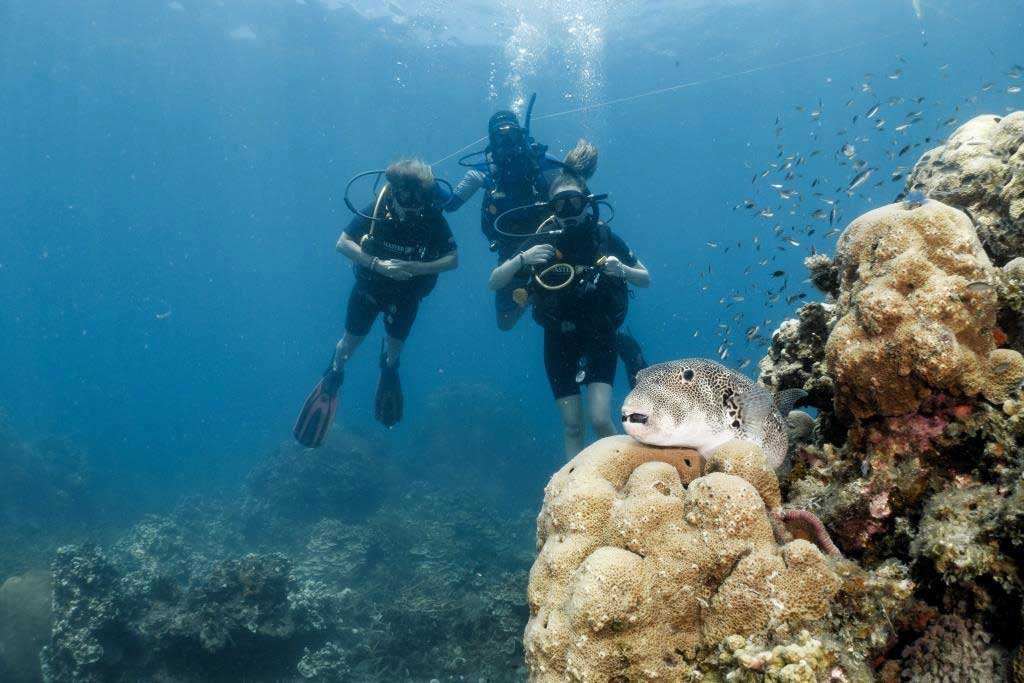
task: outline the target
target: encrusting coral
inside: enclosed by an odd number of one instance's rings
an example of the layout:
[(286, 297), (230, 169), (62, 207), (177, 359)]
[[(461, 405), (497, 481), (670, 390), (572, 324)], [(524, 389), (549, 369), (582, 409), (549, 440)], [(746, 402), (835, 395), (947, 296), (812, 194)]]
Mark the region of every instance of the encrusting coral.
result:
[(937, 392), (973, 396), (984, 390), (988, 369), (988, 357), (995, 347), (993, 337), (998, 300), (990, 283), (993, 269), (966, 214), (933, 200), (920, 205), (893, 204), (868, 212), (852, 222), (839, 239), (835, 261), (840, 273), (839, 319), (825, 344), (828, 373), (836, 384), (835, 406), (839, 412), (861, 419), (877, 416), (896, 416), (916, 411), (925, 399)]
[(907, 179), (907, 190), (920, 190), (929, 197), (970, 212), (986, 250), (996, 264), (1001, 265), (1013, 258), (1024, 254), (1024, 112), (1018, 111), (1006, 116), (986, 115), (975, 117), (957, 129), (943, 145), (929, 151), (922, 156)]
[[(761, 453), (759, 463), (749, 444), (738, 445), (733, 470), (751, 476), (754, 482), (719, 470), (700, 476), (700, 458), (694, 451), (646, 447), (627, 437), (609, 437), (589, 447), (555, 474), (546, 488), (544, 506), (538, 518), (538, 556), (531, 571), (528, 598), (531, 616), (525, 632), (526, 660), (533, 681), (676, 679), (693, 672), (720, 668), (712, 661), (720, 643), (728, 637), (763, 638), (766, 634), (795, 636), (801, 626), (825, 616), (840, 581), (815, 545), (799, 539), (779, 546), (760, 489), (773, 505), (779, 502), (778, 486)], [(730, 469), (722, 447), (709, 465), (719, 469)]]

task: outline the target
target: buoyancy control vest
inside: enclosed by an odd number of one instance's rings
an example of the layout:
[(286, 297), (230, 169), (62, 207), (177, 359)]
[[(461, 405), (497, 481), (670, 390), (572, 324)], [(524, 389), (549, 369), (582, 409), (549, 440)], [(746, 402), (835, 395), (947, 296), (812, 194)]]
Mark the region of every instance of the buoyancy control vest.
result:
[[(561, 327), (563, 322), (572, 322), (577, 329), (614, 331), (624, 323), (628, 311), (629, 289), (624, 279), (606, 275), (601, 271), (604, 260), (610, 255), (611, 231), (605, 223), (599, 221), (587, 227), (588, 237), (559, 235), (555, 241), (556, 259), (541, 269), (541, 273), (553, 271), (557, 275), (559, 271), (567, 273), (572, 269), (572, 279), (562, 286), (544, 285), (544, 277), (535, 272), (528, 285), (533, 303), (533, 318), (543, 327)], [(557, 276), (556, 281), (560, 285), (565, 276)], [(528, 246), (542, 242), (533, 240)]]

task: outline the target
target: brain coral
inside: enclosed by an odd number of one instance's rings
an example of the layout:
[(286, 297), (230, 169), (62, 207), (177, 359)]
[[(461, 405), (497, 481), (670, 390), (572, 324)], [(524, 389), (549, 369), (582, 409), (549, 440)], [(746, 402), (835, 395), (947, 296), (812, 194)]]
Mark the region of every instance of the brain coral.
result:
[(993, 280), (993, 269), (966, 214), (934, 200), (921, 205), (893, 204), (870, 211), (853, 221), (840, 236), (835, 260), (840, 274), (839, 318), (826, 344), (826, 363), (835, 383), (836, 410), (861, 418), (899, 415), (914, 412), (925, 398), (938, 391), (975, 396), (985, 387), (998, 306), (994, 287), (985, 284)]
[[(622, 436), (603, 439), (585, 450), (554, 475), (545, 490), (544, 504), (538, 519), (538, 556), (531, 570), (528, 597), (531, 616), (525, 632), (526, 657), (532, 681), (679, 680), (693, 671), (696, 658), (714, 651), (722, 640), (733, 635), (748, 637), (780, 632), (823, 616), (838, 588), (838, 579), (818, 550), (802, 539), (778, 546), (763, 502), (754, 485), (737, 476), (719, 471), (699, 477), (699, 457), (694, 451), (652, 448)], [(747, 462), (738, 469), (757, 471)]]
[(969, 121), (955, 131), (943, 146), (931, 150), (922, 156), (908, 178), (907, 189), (922, 191), (930, 197), (970, 211), (976, 222), (979, 236), (991, 258), (1000, 265), (1024, 253), (1024, 110), (1003, 117), (990, 115), (979, 116)]

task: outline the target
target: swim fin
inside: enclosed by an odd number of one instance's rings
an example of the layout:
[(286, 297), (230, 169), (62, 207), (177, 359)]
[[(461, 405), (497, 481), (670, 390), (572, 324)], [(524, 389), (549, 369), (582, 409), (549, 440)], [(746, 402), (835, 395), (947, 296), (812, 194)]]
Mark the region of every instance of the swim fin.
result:
[(322, 445), (333, 422), (339, 400), (339, 392), (344, 376), (343, 371), (329, 367), (307, 398), (295, 424), (293, 433), (297, 441), (305, 447), (316, 448)]
[(635, 388), (637, 380), (636, 379), (637, 373), (648, 366), (648, 364), (643, 355), (641, 347), (634, 337), (628, 332), (616, 332), (616, 350), (624, 365), (629, 383), (631, 388)]
[(398, 423), (403, 415), (403, 398), (397, 364), (393, 366), (388, 366), (386, 360), (386, 353), (382, 353), (381, 360), (381, 371), (375, 398), (375, 418), (386, 427), (390, 427)]

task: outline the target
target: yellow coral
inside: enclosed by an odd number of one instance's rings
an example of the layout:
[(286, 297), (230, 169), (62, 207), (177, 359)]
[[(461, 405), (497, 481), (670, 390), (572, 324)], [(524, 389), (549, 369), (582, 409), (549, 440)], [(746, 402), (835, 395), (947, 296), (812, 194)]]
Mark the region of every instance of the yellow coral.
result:
[(998, 303), (994, 287), (984, 284), (994, 280), (993, 269), (966, 214), (933, 200), (919, 206), (893, 204), (863, 214), (845, 230), (838, 243), (835, 261), (840, 273), (839, 318), (826, 345), (826, 361), (836, 386), (836, 408), (860, 418), (897, 415), (913, 412), (934, 391), (974, 396), (985, 387)]
[[(803, 540), (780, 546), (775, 541), (762, 495), (778, 497), (778, 483), (758, 447), (745, 443), (726, 444), (713, 458), (716, 471), (699, 477), (700, 458), (692, 451), (648, 447), (622, 436), (605, 439), (585, 450), (552, 477), (538, 521), (538, 556), (531, 571), (528, 592), (531, 616), (524, 637), (528, 667), (532, 681), (678, 680), (694, 669), (699, 653), (710, 653), (728, 636), (757, 636), (823, 617), (840, 581), (818, 549)], [(800, 680), (807, 666), (798, 659), (778, 664), (779, 680)], [(728, 472), (741, 473), (758, 481), (756, 485)]]
[(996, 349), (989, 355), (986, 379), (983, 393), (986, 399), (994, 403), (1002, 403), (1011, 398), (1011, 394), (1019, 389), (1024, 378), (1024, 357), (1019, 352), (1009, 349)]
[(740, 477), (753, 485), (764, 502), (765, 506), (772, 510), (779, 508), (782, 502), (778, 479), (773, 469), (769, 466), (763, 453), (757, 445), (750, 442), (735, 440), (725, 444), (714, 451), (709, 457), (706, 464), (706, 472), (722, 472)]

